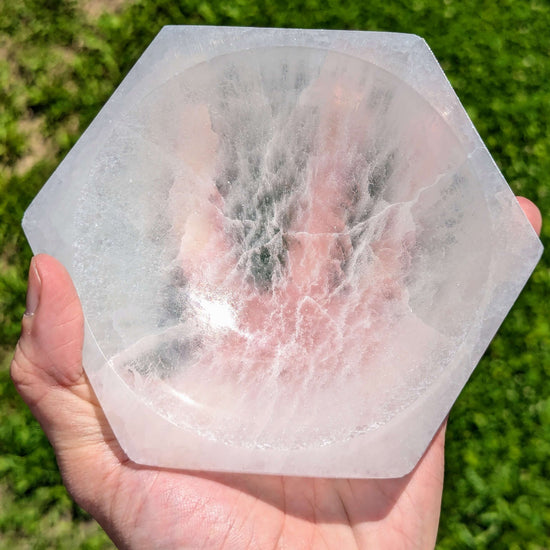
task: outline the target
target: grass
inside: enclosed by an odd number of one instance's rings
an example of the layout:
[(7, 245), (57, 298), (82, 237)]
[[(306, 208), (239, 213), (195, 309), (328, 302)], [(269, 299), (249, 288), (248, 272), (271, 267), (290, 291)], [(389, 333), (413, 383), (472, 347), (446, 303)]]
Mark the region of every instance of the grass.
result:
[[(115, 11), (108, 2), (77, 3), (66, 0), (0, 0), (0, 415), (0, 549), (41, 548), (99, 549), (112, 547), (105, 535), (71, 500), (64, 489), (49, 444), (12, 387), (8, 373), (9, 359), (19, 333), (19, 321), (24, 309), (27, 268), (31, 255), (19, 225), (24, 209), (163, 24), (240, 25), (399, 31), (419, 34), (427, 39), (480, 133), (514, 191), (537, 202), (545, 217), (550, 210), (550, 88), (550, 43), (547, 38), (550, 25), (550, 4), (544, 0), (504, 0), (500, 2), (472, 0), (345, 1), (295, 0), (291, 2), (240, 0), (217, 3), (208, 0), (117, 2)], [(546, 254), (452, 411), (447, 438), (447, 469), (438, 549), (522, 548), (540, 549), (549, 547), (550, 517), (550, 279), (549, 259)], [(542, 239), (548, 243), (550, 220), (546, 219)]]

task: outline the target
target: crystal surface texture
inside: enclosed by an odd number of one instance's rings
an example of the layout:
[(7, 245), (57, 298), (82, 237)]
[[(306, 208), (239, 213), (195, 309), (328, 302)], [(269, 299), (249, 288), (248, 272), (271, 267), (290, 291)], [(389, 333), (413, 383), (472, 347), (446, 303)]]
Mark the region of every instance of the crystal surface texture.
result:
[(70, 270), (87, 319), (83, 363), (111, 426), (128, 456), (138, 463), (189, 469), (332, 477), (397, 477), (409, 472), (418, 461), (540, 258), (540, 243), (425, 42), (417, 36), (391, 33), (200, 27), (164, 27), (27, 210), (23, 224), (33, 251), (53, 254)]

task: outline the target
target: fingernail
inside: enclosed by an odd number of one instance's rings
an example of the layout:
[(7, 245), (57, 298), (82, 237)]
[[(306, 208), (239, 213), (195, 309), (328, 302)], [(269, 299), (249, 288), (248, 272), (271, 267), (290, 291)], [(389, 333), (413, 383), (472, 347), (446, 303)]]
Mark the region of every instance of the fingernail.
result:
[(39, 304), (41, 289), (41, 280), (35, 264), (35, 260), (33, 256), (30, 264), (28, 286), (26, 301), (26, 307), (25, 316), (33, 316)]

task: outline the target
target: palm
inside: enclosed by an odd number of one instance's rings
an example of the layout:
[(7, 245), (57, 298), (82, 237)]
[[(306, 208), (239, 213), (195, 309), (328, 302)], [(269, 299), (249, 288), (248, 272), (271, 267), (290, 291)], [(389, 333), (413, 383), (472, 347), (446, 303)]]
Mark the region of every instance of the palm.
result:
[[(94, 514), (121, 548), (180, 548), (189, 547), (230, 548), (333, 548), (340, 544), (345, 548), (431, 548), (435, 541), (443, 479), (443, 432), (439, 434), (416, 470), (404, 478), (393, 480), (342, 480), (172, 471), (139, 466), (129, 461), (118, 445), (91, 394), (86, 406), (93, 408), (95, 421), (99, 420), (98, 440), (90, 440), (86, 446), (65, 447), (59, 458), (66, 481), (75, 498)], [(97, 482), (100, 473), (104, 481), (98, 487)], [(82, 479), (87, 479), (94, 489)]]
[[(193, 474), (124, 467), (120, 472), (116, 485), (125, 487), (125, 491), (113, 497), (111, 510), (115, 511), (106, 526), (114, 519), (132, 527), (131, 536), (124, 541), (131, 548), (150, 547), (154, 543), (155, 548), (207, 547), (218, 548), (273, 548), (277, 547), (300, 548), (333, 548), (340, 544), (346, 548), (371, 546), (377, 548), (428, 548), (433, 545), (437, 526), (441, 476), (430, 475), (431, 486), (423, 488), (421, 496), (406, 489), (407, 479), (387, 482), (309, 479), (259, 476)], [(431, 503), (427, 509), (421, 507), (422, 499)]]

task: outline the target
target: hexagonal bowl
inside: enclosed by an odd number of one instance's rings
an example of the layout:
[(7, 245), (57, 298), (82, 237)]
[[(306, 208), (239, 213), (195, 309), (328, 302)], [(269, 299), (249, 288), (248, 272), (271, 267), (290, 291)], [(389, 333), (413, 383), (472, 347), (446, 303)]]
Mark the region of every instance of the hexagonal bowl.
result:
[(86, 317), (84, 367), (121, 446), (133, 461), (162, 467), (329, 477), (397, 477), (409, 472), (419, 460), (540, 257), (540, 243), (425, 42), (416, 36), (389, 33), (200, 27), (164, 27), (27, 210), (23, 224), (33, 251), (53, 254), (65, 264), (74, 279)]

